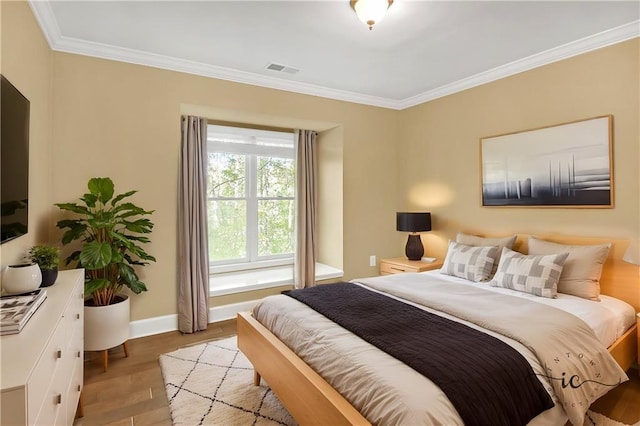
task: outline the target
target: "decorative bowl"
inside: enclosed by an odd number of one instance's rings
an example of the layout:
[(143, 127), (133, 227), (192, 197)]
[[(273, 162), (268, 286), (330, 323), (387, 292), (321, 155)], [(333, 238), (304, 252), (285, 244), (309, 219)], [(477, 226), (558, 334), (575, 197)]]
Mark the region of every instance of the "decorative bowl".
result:
[(42, 281), (42, 277), (39, 265), (35, 264), (24, 263), (26, 264), (19, 264), (6, 266), (2, 271), (2, 288), (5, 293), (14, 294), (26, 293), (38, 289)]

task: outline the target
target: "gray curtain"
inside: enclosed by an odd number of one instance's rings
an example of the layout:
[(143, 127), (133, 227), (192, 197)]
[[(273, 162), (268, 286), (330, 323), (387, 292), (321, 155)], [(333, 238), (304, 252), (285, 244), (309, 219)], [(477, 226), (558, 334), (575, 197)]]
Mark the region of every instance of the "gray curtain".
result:
[(181, 121), (181, 149), (179, 173), (178, 228), (178, 323), (180, 332), (191, 333), (206, 329), (208, 324), (209, 284), (207, 217), (207, 194), (206, 190), (207, 174), (207, 121), (203, 118), (188, 116), (182, 116)]
[(294, 269), (294, 284), (296, 288), (302, 288), (314, 285), (315, 281), (315, 269), (317, 242), (316, 228), (317, 190), (317, 132), (307, 130), (296, 130), (296, 197), (297, 201), (296, 246)]

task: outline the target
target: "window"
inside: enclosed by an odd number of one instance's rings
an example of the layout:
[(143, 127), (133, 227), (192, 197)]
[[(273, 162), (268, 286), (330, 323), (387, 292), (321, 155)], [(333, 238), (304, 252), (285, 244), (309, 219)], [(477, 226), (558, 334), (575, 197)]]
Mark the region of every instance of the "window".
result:
[(295, 153), (293, 132), (289, 133), (213, 125), (209, 125), (207, 146), (208, 154), (208, 217), (209, 259), (212, 272), (227, 272), (262, 267), (292, 264), (295, 245)]

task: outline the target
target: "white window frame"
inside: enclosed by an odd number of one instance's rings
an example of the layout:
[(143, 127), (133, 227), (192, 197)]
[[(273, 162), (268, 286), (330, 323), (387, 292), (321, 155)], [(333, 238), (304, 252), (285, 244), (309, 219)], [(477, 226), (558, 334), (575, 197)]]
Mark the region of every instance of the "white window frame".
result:
[[(212, 152), (245, 155), (245, 197), (240, 198), (224, 197), (208, 197), (208, 202), (214, 200), (246, 200), (246, 207), (247, 215), (246, 222), (247, 226), (246, 257), (219, 261), (210, 261), (210, 273), (215, 274), (286, 265), (292, 265), (294, 261), (294, 253), (266, 256), (258, 256), (258, 201), (263, 200), (295, 200), (295, 182), (294, 184), (294, 197), (257, 197), (257, 157), (274, 157), (291, 159), (295, 160), (295, 152), (294, 133), (290, 133), (290, 146), (274, 146), (259, 144), (258, 141), (274, 138), (281, 139), (285, 136), (289, 138), (289, 133), (263, 130), (231, 127), (214, 125), (209, 124), (208, 131), (207, 151)], [(225, 133), (247, 138), (250, 142), (244, 143), (225, 142), (217, 139), (215, 135)]]

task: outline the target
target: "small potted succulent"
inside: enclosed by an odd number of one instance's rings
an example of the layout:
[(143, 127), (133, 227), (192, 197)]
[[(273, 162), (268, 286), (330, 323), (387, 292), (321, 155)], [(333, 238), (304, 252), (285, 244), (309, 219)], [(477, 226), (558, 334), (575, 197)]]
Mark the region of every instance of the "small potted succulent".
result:
[(38, 265), (41, 271), (42, 278), (41, 287), (47, 287), (54, 284), (58, 275), (59, 253), (59, 247), (43, 244), (42, 244), (31, 247), (28, 253), (28, 256), (32, 262)]

